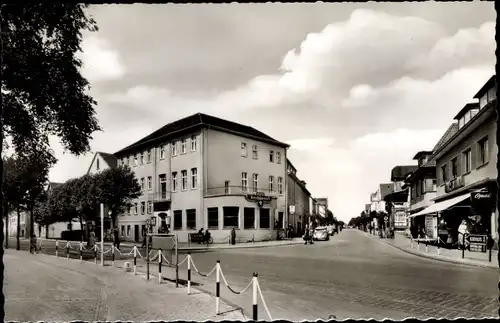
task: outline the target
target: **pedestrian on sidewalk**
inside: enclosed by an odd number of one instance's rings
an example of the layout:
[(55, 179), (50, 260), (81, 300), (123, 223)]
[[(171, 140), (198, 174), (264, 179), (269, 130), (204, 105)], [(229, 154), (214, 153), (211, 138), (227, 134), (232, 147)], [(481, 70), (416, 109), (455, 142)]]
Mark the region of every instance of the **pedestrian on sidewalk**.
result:
[(89, 249), (94, 247), (96, 239), (96, 236), (94, 231), (92, 227), (91, 230), (89, 234), (89, 238), (87, 244), (87, 248), (89, 248)]
[(464, 219), (463, 219), (458, 229), (458, 245), (461, 250), (465, 248), (465, 238), (467, 231), (467, 221)]
[(120, 250), (120, 243), (118, 230), (116, 227), (113, 231), (113, 235), (114, 239), (113, 238), (114, 242), (113, 240), (114, 245), (116, 248), (116, 249)]
[(304, 244), (307, 245), (307, 244), (309, 240), (309, 227), (306, 223), (305, 228), (305, 229), (304, 233), (303, 238), (305, 242)]

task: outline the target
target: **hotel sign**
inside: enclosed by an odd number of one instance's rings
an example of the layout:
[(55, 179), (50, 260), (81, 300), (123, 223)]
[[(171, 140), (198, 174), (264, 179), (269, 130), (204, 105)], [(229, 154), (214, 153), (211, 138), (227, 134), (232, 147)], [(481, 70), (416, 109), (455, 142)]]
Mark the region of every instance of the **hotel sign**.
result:
[(262, 207), (264, 203), (267, 203), (271, 201), (273, 197), (265, 195), (265, 193), (260, 192), (256, 192), (258, 193), (254, 193), (248, 194), (244, 197), (248, 200), (247, 201), (253, 202), (257, 202), (258, 206), (261, 207)]

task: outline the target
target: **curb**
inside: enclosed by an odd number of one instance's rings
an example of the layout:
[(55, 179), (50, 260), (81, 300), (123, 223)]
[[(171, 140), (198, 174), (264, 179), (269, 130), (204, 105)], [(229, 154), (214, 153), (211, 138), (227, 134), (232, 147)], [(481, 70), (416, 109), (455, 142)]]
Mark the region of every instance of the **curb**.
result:
[(470, 263), (463, 261), (457, 260), (444, 256), (435, 256), (415, 251), (409, 250), (405, 248), (394, 245), (386, 241), (380, 239), (376, 239), (369, 234), (364, 232), (365, 235), (373, 239), (378, 241), (409, 254), (417, 256), (428, 259), (449, 263), (475, 267), (491, 269), (496, 269), (498, 266), (475, 263)]
[(260, 245), (254, 245), (236, 246), (226, 246), (216, 247), (200, 248), (196, 247), (190, 248), (180, 248), (177, 250), (182, 251), (200, 251), (221, 250), (241, 249), (262, 248), (271, 247), (286, 246), (302, 244), (302, 242), (298, 241), (293, 241), (295, 242), (282, 243), (278, 244)]

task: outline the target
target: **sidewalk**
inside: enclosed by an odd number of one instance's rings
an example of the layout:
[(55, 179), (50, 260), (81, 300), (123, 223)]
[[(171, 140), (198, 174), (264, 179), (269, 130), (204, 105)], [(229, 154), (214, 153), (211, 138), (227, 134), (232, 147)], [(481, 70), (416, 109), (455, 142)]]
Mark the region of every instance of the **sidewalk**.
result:
[[(60, 258), (44, 255), (30, 255), (24, 251), (7, 250), (5, 254), (6, 261), (5, 294), (8, 295), (6, 305), (7, 320), (26, 321), (42, 320), (49, 321), (67, 321), (78, 319), (93, 321), (113, 321), (117, 320), (130, 321), (163, 320), (169, 321), (176, 320), (194, 321), (247, 320), (239, 309), (226, 303), (221, 300), (220, 315), (215, 315), (215, 298), (204, 293), (194, 293), (188, 296), (185, 288), (176, 288), (171, 282), (163, 281), (161, 285), (155, 280), (145, 281), (145, 275), (138, 275), (134, 277), (133, 273), (127, 273), (121, 268), (103, 267), (87, 262), (82, 263), (78, 260)], [(26, 311), (28, 303), (30, 310)]]
[(405, 237), (402, 232), (396, 232), (394, 239), (381, 239), (377, 236), (371, 235), (370, 233), (364, 232), (367, 236), (390, 245), (396, 248), (411, 254), (426, 258), (448, 262), (458, 264), (468, 265), (486, 268), (498, 268), (497, 255), (498, 257), (498, 250), (492, 250), (491, 261), (489, 263), (489, 250), (485, 253), (465, 251), (463, 260), (461, 250), (453, 249), (439, 248), (439, 256), (437, 247), (429, 244), (426, 249), (425, 243), (420, 242), (420, 244), (413, 240), (413, 246), (411, 239)]
[[(234, 245), (230, 245), (227, 243), (213, 244), (207, 245), (195, 243), (179, 243), (179, 251), (197, 251), (204, 250), (202, 251), (217, 249), (215, 250), (224, 249), (254, 248), (292, 245), (303, 244), (302, 238), (294, 238), (290, 240), (276, 240), (268, 241), (250, 242), (238, 243)], [(66, 244), (66, 240), (53, 239), (49, 239), (41, 238), (44, 244), (48, 244), (52, 243), (55, 245), (55, 241), (59, 241), (59, 246), (63, 246)], [(119, 246), (130, 247), (136, 246), (141, 247), (142, 242), (135, 243), (133, 242), (121, 242)], [(78, 245), (80, 241), (68, 241), (73, 245)], [(105, 247), (109, 247), (113, 244), (110, 242), (104, 242)], [(98, 247), (101, 243), (97, 243)], [(29, 240), (27, 239), (20, 239), (23, 240)]]

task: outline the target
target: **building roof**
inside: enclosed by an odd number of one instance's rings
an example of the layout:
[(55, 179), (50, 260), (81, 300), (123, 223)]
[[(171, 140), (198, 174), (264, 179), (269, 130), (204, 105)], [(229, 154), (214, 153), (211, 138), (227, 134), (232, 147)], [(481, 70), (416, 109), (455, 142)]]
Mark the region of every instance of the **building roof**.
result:
[(463, 116), (469, 111), (473, 109), (479, 109), (479, 103), (467, 103), (458, 113), (454, 118), (456, 120), (458, 120)]
[(296, 171), (298, 170), (295, 168), (295, 167), (287, 157), (287, 165), (291, 166), (292, 169)]
[(495, 75), (494, 75), (490, 77), (490, 78), (481, 88), (474, 97), (476, 99), (478, 99), (491, 88), (495, 85), (496, 81)]
[(389, 194), (393, 192), (394, 188), (394, 187), (393, 183), (382, 183), (384, 184), (379, 184), (380, 190), (380, 196), (382, 200)]
[(273, 138), (254, 128), (212, 116), (201, 113), (197, 113), (195, 114), (170, 123), (164, 126), (145, 137), (115, 153), (115, 155), (129, 151), (154, 142), (160, 139), (166, 139), (175, 137), (187, 131), (206, 127), (225, 132), (238, 134), (238, 135), (259, 140), (265, 142), (274, 144), (278, 146), (288, 148), (288, 144), (278, 141)]
[(458, 132), (459, 128), (457, 123), (455, 122), (451, 124), (443, 135), (433, 149), (433, 151), (434, 153), (446, 143)]
[(94, 156), (89, 166), (87, 173), (89, 173), (91, 168), (94, 163), (97, 156), (100, 155), (105, 162), (107, 163), (110, 168), (114, 168), (117, 167), (117, 157), (116, 157), (112, 154), (97, 151), (94, 155)]
[(384, 201), (389, 202), (406, 202), (407, 200), (409, 191), (407, 190), (401, 190), (403, 191), (393, 192), (389, 194), (384, 197)]
[(415, 156), (414, 155), (413, 160), (417, 160), (421, 157), (427, 155), (431, 155), (432, 153), (432, 151), (420, 151), (418, 152), (417, 152)]
[(391, 174), (391, 181), (401, 181), (405, 179), (407, 174), (409, 174), (415, 171), (418, 167), (417, 165), (405, 165), (401, 166), (396, 166), (392, 169)]

